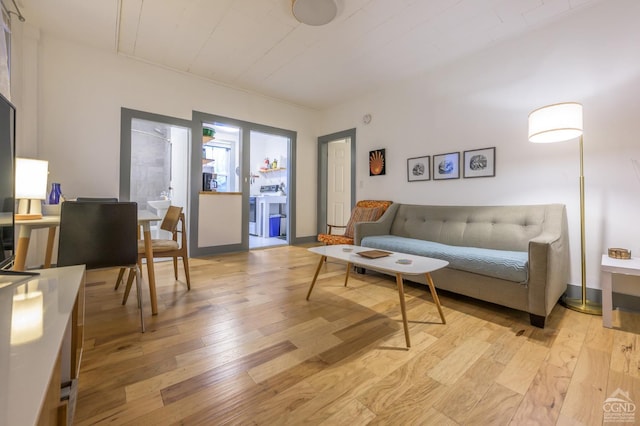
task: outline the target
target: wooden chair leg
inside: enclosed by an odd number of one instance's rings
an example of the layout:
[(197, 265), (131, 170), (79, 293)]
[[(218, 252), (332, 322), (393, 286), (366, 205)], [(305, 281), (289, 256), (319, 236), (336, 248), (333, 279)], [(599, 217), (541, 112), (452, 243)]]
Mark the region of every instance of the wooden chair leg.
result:
[(185, 274), (187, 285), (188, 290), (190, 290), (191, 287), (190, 282), (190, 274), (189, 267), (188, 258), (189, 257), (185, 256), (181, 259), (183, 260), (183, 265), (185, 270)]
[(142, 279), (140, 269), (137, 265), (136, 267), (131, 269), (129, 276), (131, 276), (135, 273), (137, 297), (138, 301), (138, 306), (140, 314), (141, 328), (143, 334), (145, 331), (145, 327), (143, 310), (142, 295), (142, 288), (141, 283)]
[(120, 268), (117, 280), (115, 286), (114, 290), (118, 290), (119, 287), (123, 280), (123, 277), (126, 270), (126, 268)]
[(177, 257), (173, 257), (172, 262), (173, 260), (174, 276), (175, 280), (178, 280), (178, 270), (177, 261)]
[[(132, 268), (129, 273), (126, 286), (125, 291), (123, 296), (122, 305), (125, 305), (129, 295), (134, 278), (136, 278), (137, 274)], [(138, 266), (137, 271), (141, 270)], [(138, 282), (136, 282), (136, 285), (138, 285)]]

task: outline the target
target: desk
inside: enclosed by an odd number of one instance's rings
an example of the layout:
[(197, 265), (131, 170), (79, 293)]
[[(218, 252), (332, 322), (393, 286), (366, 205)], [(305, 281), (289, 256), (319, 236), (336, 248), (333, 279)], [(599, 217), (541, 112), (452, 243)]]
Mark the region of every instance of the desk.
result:
[[(42, 275), (30, 277), (0, 276), (0, 425), (24, 425), (47, 424), (66, 424), (65, 418), (71, 418), (73, 413), (65, 414), (65, 410), (72, 409), (73, 403), (68, 406), (60, 401), (61, 384), (78, 378), (83, 342), (84, 290), (85, 266), (70, 266), (39, 271)], [(31, 296), (25, 298), (25, 293)]]
[[(51, 265), (51, 260), (56, 231), (56, 229), (60, 224), (60, 216), (45, 216), (41, 219), (29, 220), (16, 220), (15, 223), (19, 230), (19, 235), (16, 250), (16, 254), (14, 266), (14, 270), (19, 271), (24, 271), (26, 259), (32, 229), (36, 229), (49, 228), (45, 258), (44, 268), (49, 268)], [(147, 264), (152, 314), (157, 316), (157, 301), (153, 255), (151, 240), (150, 223), (162, 220), (163, 219), (146, 210), (138, 211), (138, 223), (143, 229), (143, 238), (145, 245), (145, 253)]]
[(40, 219), (28, 220), (15, 220), (15, 224), (18, 228), (18, 240), (16, 246), (16, 253), (14, 266), (14, 270), (19, 271), (24, 271), (25, 265), (31, 233), (32, 229), (37, 229), (48, 228), (49, 230), (45, 255), (44, 268), (49, 268), (51, 265), (51, 260), (56, 230), (60, 223), (60, 216), (44, 216)]
[(372, 259), (356, 254), (360, 252), (372, 250), (365, 247), (346, 245), (326, 245), (307, 249), (321, 256), (306, 298), (309, 299), (321, 268), (327, 258), (339, 259), (347, 262), (346, 276), (344, 284), (346, 288), (351, 266), (358, 265), (375, 270), (393, 273), (396, 277), (396, 282), (398, 290), (406, 344), (407, 348), (411, 346), (407, 320), (402, 275), (425, 275), (433, 298), (443, 324), (446, 322), (436, 290), (430, 272), (446, 267), (450, 263), (443, 260), (426, 257), (387, 251), (389, 256)]
[(611, 258), (606, 254), (602, 256), (601, 266), (602, 278), (602, 309), (603, 327), (612, 328), (612, 275), (616, 274), (640, 276), (640, 258), (635, 258), (623, 260)]

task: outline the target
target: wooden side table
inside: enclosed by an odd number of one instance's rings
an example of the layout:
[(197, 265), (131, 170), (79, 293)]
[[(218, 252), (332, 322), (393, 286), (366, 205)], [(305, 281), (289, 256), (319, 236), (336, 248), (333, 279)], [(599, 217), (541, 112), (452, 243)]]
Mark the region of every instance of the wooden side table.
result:
[(615, 274), (640, 276), (640, 258), (633, 258), (625, 260), (611, 258), (606, 254), (602, 256), (601, 266), (602, 278), (602, 307), (603, 327), (612, 328), (612, 276)]

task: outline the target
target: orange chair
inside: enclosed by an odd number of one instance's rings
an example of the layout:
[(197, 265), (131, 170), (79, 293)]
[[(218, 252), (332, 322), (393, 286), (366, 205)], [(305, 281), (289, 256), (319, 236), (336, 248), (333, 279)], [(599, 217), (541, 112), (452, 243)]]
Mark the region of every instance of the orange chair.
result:
[[(378, 220), (387, 209), (393, 202), (392, 201), (370, 200), (360, 200), (356, 205), (346, 226), (333, 225), (328, 224), (328, 230), (327, 234), (319, 234), (317, 239), (326, 245), (349, 244), (354, 244), (354, 235), (355, 223), (359, 222), (374, 221)], [(333, 228), (346, 228), (343, 235), (332, 234)]]

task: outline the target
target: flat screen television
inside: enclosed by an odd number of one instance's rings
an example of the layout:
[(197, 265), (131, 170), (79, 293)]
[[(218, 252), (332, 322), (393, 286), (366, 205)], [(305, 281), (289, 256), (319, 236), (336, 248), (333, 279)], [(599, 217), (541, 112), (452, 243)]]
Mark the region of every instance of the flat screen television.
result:
[(15, 140), (16, 108), (0, 93), (0, 250), (0, 271), (7, 268), (12, 264), (15, 254), (15, 225), (14, 220), (15, 200), (14, 196), (15, 162)]

